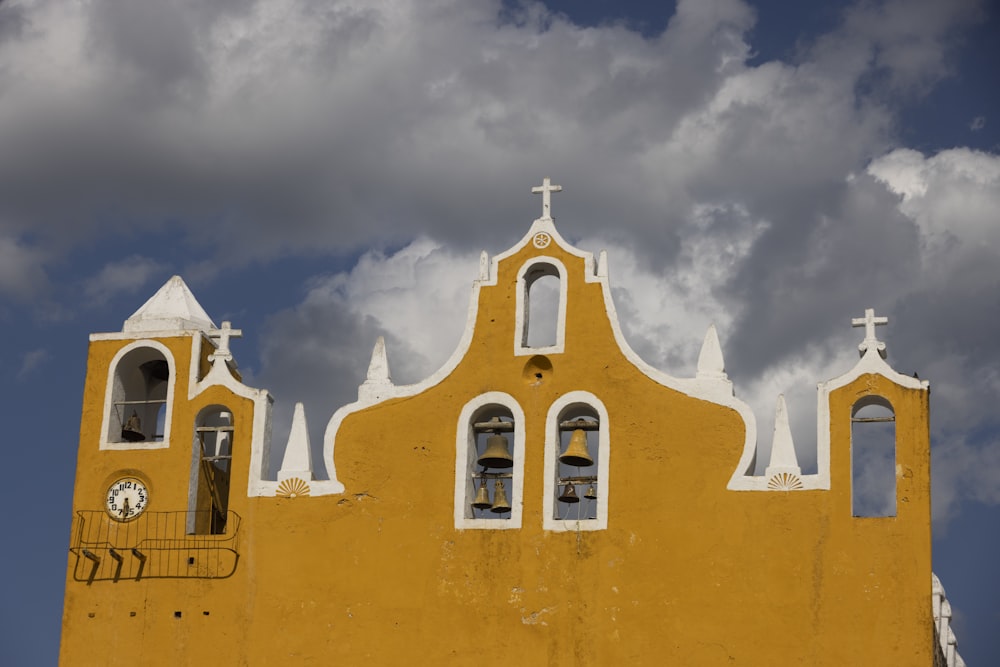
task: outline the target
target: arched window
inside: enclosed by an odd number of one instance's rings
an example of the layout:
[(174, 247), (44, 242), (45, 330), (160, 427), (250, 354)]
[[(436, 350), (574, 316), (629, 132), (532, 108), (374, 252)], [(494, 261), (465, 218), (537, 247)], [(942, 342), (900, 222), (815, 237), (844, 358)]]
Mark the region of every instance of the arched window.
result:
[(608, 473), (610, 450), (608, 416), (604, 405), (589, 392), (575, 391), (560, 397), (548, 411), (545, 461), (544, 528), (551, 530), (599, 530), (607, 527), (609, 491), (608, 486)]
[(499, 392), (488, 392), (470, 401), (462, 410), (457, 427), (456, 452), (455, 528), (503, 529), (520, 527), (523, 506), (524, 418), (521, 408), (509, 395)]
[(232, 464), (232, 448), (234, 428), (232, 414), (226, 407), (215, 405), (203, 409), (196, 419), (193, 442), (192, 468), (189, 495), (188, 532), (195, 534), (225, 534), (227, 524)]
[(561, 262), (553, 258), (539, 257), (528, 262), (520, 269), (518, 277), (515, 354), (558, 353), (564, 350), (564, 339), (567, 291), (565, 277), (565, 269)]
[(165, 347), (153, 341), (144, 341), (123, 349), (112, 363), (109, 384), (103, 446), (114, 448), (151, 448), (167, 446), (170, 421), (168, 407), (172, 392), (172, 358)]
[(858, 517), (890, 517), (896, 515), (896, 491), (895, 418), (893, 408), (887, 400), (879, 396), (868, 396), (856, 402), (852, 408), (851, 449), (852, 484), (852, 515)]

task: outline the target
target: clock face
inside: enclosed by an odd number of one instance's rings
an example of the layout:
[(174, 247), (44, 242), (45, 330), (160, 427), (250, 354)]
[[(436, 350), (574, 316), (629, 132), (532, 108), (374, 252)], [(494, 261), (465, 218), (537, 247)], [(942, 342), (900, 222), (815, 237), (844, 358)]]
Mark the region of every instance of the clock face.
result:
[(105, 500), (106, 510), (113, 519), (124, 522), (137, 518), (146, 509), (148, 502), (148, 490), (144, 483), (138, 479), (131, 477), (116, 480), (108, 489)]

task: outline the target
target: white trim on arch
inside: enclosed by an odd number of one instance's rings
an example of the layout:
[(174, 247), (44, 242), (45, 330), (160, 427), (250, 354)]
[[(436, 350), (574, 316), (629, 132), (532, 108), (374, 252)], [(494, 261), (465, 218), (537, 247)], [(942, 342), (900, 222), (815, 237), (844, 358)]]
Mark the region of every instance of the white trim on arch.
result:
[[(567, 269), (561, 261), (553, 257), (539, 256), (527, 260), (518, 271), (516, 293), (514, 344), (514, 356), (563, 353), (565, 344), (565, 326), (568, 288)], [(556, 341), (554, 345), (541, 347), (534, 347), (527, 345), (529, 323), (529, 293), (531, 285), (528, 281), (534, 282), (538, 278), (547, 275), (556, 275), (559, 280), (559, 303), (556, 330)], [(531, 271), (540, 265), (544, 266), (551, 270)], [(536, 273), (530, 277), (528, 273)]]
[[(141, 339), (122, 347), (115, 355), (108, 367), (99, 450), (127, 450), (140, 449), (145, 450), (160, 449), (169, 447), (175, 385), (176, 381), (176, 365), (173, 355), (166, 346), (156, 340)], [(122, 442), (114, 441), (110, 438), (111, 412), (115, 400), (114, 396), (115, 380), (121, 360), (129, 353), (139, 348), (152, 348), (163, 355), (168, 365), (168, 374), (163, 435), (162, 440), (149, 440), (134, 442)]]
[[(543, 526), (544, 530), (561, 531), (589, 531), (602, 530), (607, 529), (609, 499), (610, 499), (609, 476), (610, 445), (608, 412), (603, 402), (590, 392), (580, 390), (569, 392), (557, 399), (550, 407), (546, 418), (544, 459)], [(597, 517), (592, 519), (572, 520), (555, 519), (555, 503), (557, 468), (556, 461), (561, 446), (559, 424), (561, 414), (574, 405), (584, 406), (597, 413), (599, 421), (599, 441), (597, 467)]]
[[(465, 404), (459, 416), (456, 427), (456, 449), (454, 507), (454, 524), (456, 529), (485, 529), (500, 530), (521, 528), (522, 522), (524, 495), (525, 427), (523, 410), (512, 396), (503, 392), (492, 391), (478, 395)], [(509, 520), (476, 519), (465, 516), (468, 499), (467, 485), (470, 478), (470, 448), (475, 440), (472, 425), (477, 413), (492, 405), (502, 406), (511, 412), (514, 422), (513, 464), (511, 486), (511, 516)]]

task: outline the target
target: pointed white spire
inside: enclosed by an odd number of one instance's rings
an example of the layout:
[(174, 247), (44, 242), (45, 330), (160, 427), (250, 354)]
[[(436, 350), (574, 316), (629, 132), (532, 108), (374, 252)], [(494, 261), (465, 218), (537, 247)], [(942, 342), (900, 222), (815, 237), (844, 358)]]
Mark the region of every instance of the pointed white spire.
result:
[(303, 403), (299, 402), (295, 406), (292, 423), (287, 444), (280, 469), (277, 476), (279, 482), (292, 478), (298, 478), (307, 481), (313, 481), (313, 470), (311, 449)]
[(378, 400), (386, 394), (386, 390), (393, 386), (388, 364), (384, 337), (379, 336), (375, 344), (365, 382), (359, 386), (359, 401), (373, 401)]
[(800, 477), (801, 470), (798, 464), (791, 433), (786, 404), (783, 394), (779, 395), (776, 408), (770, 462), (765, 471), (765, 476), (769, 478), (777, 473), (791, 473)]
[(697, 378), (727, 379), (721, 347), (715, 325), (711, 324), (707, 330), (699, 356), (697, 366)]
[(370, 363), (367, 375), (367, 382), (376, 382), (380, 383), (387, 382), (391, 383), (391, 377), (388, 364), (384, 338), (383, 336), (379, 336), (374, 346)]
[(176, 275), (171, 278), (124, 323), (123, 332), (169, 331), (176, 330), (208, 330), (215, 329), (215, 325), (180, 276)]

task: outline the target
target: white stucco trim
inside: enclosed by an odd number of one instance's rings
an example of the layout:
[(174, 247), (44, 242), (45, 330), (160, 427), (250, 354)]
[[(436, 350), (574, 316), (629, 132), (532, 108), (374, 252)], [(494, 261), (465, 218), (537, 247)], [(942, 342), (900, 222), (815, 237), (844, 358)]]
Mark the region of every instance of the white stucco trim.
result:
[[(145, 331), (141, 333), (145, 336), (142, 340), (158, 338), (171, 338), (197, 336), (203, 334), (200, 330), (193, 330), (165, 329), (156, 331)], [(89, 341), (96, 341), (136, 340), (136, 332), (102, 332), (89, 334)]]
[[(438, 384), (452, 372), (464, 357), (471, 343), (477, 314), (480, 289), (483, 285), (495, 284), (495, 270), (491, 282), (487, 280), (477, 280), (473, 282), (465, 327), (461, 338), (456, 348), (445, 364), (432, 374), (420, 382), (410, 385), (379, 384), (377, 391), (370, 391), (371, 387), (359, 388), (359, 399), (336, 410), (328, 422), (323, 439), (323, 458), (329, 479), (310, 481), (311, 496), (318, 496), (344, 493), (345, 487), (336, 477), (335, 452), (336, 437), (342, 423), (349, 415), (388, 400), (416, 395)], [(273, 488), (277, 488), (276, 481)]]
[[(196, 375), (192, 373), (192, 389), (189, 396), (193, 399), (211, 387), (222, 386), (234, 395), (254, 402), (249, 474), (247, 492), (248, 496), (273, 496), (278, 482), (265, 480), (266, 470), (265, 466), (270, 457), (271, 431), (271, 412), (273, 400), (268, 391), (247, 386), (235, 378), (225, 359), (218, 356), (213, 362), (209, 373), (200, 382), (194, 382)], [(196, 359), (195, 355), (195, 349), (191, 359)]]
[[(454, 504), (454, 525), (456, 529), (482, 529), (499, 530), (520, 528), (522, 524), (524, 493), (523, 485), (524, 479), (525, 437), (523, 410), (513, 397), (504, 392), (490, 391), (475, 397), (466, 404), (460, 413), (456, 427), (456, 450)], [(472, 421), (477, 411), (489, 405), (501, 405), (512, 412), (514, 423), (513, 464), (511, 486), (511, 515), (509, 519), (482, 519), (466, 517), (466, 511), (469, 506), (467, 484), (475, 466), (470, 464), (470, 448), (473, 442)]]
[[(540, 218), (535, 220), (526, 234), (514, 246), (490, 259), (486, 256), (481, 257), (478, 280), (473, 281), (465, 327), (461, 339), (449, 359), (435, 372), (420, 382), (410, 385), (391, 385), (379, 388), (379, 392), (363, 392), (358, 401), (339, 408), (330, 419), (324, 434), (323, 459), (330, 478), (327, 482), (315, 481), (310, 483), (313, 496), (343, 492), (343, 486), (336, 478), (334, 458), (336, 436), (343, 420), (351, 414), (388, 400), (416, 395), (436, 385), (449, 376), (465, 356), (473, 338), (481, 287), (497, 285), (499, 264), (531, 243), (536, 234), (544, 232), (565, 252), (584, 260), (584, 278), (587, 283), (601, 283), (605, 308), (616, 342), (625, 357), (641, 372), (656, 383), (695, 398), (731, 408), (739, 415), (745, 426), (743, 452), (728, 489), (757, 488), (752, 475), (756, 457), (756, 420), (748, 405), (734, 396), (732, 383), (724, 378), (702, 377), (679, 379), (654, 368), (641, 359), (627, 343), (622, 333), (612, 296), (606, 261), (595, 261), (593, 253), (583, 251), (567, 243), (557, 231), (552, 219)], [(759, 490), (766, 490), (766, 480), (760, 479)], [(737, 480), (746, 477), (747, 483)]]
[[(124, 346), (118, 350), (108, 367), (99, 449), (104, 450), (150, 450), (168, 448), (170, 443), (171, 426), (174, 403), (174, 391), (176, 383), (176, 365), (173, 355), (166, 346), (155, 340), (143, 338)], [(110, 439), (111, 412), (114, 401), (114, 383), (120, 361), (129, 353), (140, 348), (153, 348), (163, 355), (168, 365), (168, 374), (166, 398), (166, 408), (164, 412), (164, 428), (163, 437), (161, 441), (149, 440), (134, 442), (117, 442)]]
[[(817, 463), (816, 486), (811, 488), (830, 489), (830, 451), (831, 447), (830, 434), (831, 419), (829, 398), (832, 392), (853, 382), (863, 375), (870, 374), (879, 375), (898, 385), (911, 389), (929, 391), (929, 382), (898, 373), (880, 356), (878, 348), (870, 345), (856, 365), (845, 374), (817, 385)], [(803, 476), (803, 482), (807, 479), (814, 476)], [(844, 415), (845, 420), (852, 415)]]
[[(609, 415), (605, 405), (593, 394), (587, 391), (578, 390), (569, 392), (559, 397), (550, 407), (546, 418), (543, 478), (543, 529), (553, 531), (593, 531), (607, 529), (608, 509), (610, 498), (609, 476), (610, 448), (611, 450)], [(598, 470), (596, 487), (597, 495), (597, 515), (595, 519), (572, 520), (555, 519), (555, 507), (557, 468), (556, 461), (561, 447), (559, 426), (560, 414), (567, 408), (577, 404), (586, 406), (598, 413), (599, 423), (599, 441), (597, 466)]]
[[(546, 256), (539, 256), (527, 260), (520, 268), (517, 275), (514, 342), (514, 355), (519, 356), (539, 354), (554, 354), (564, 352), (565, 342), (565, 329), (568, 289), (567, 271), (561, 260)], [(530, 325), (529, 316), (530, 285), (527, 276), (536, 267), (541, 265), (551, 267), (559, 279), (559, 301), (556, 326), (556, 341), (554, 345), (537, 347), (527, 345), (527, 339)], [(547, 271), (542, 275), (553, 275)], [(531, 279), (533, 284), (538, 277)]]

